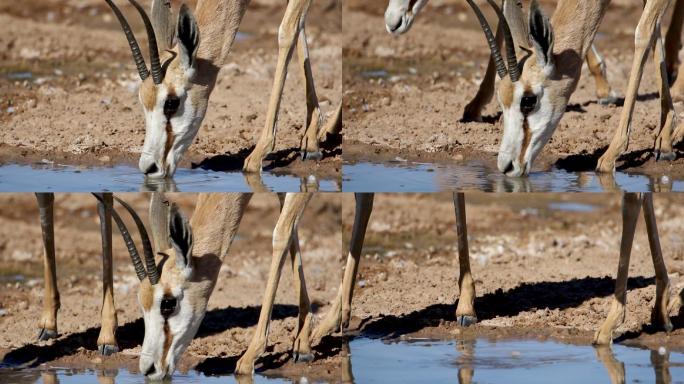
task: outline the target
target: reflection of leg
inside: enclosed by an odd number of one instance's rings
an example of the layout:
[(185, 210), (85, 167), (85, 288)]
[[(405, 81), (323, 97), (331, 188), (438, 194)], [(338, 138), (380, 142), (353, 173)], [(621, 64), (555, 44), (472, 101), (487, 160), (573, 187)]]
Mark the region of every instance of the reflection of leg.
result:
[(115, 333), (117, 326), (117, 318), (113, 295), (113, 277), (112, 254), (112, 240), (111, 211), (113, 203), (113, 196), (110, 192), (103, 194), (103, 202), (98, 202), (98, 211), (100, 219), (102, 248), (103, 274), (103, 292), (101, 315), (101, 326), (99, 336), (97, 341), (98, 349), (102, 355), (110, 355), (118, 351), (118, 346), (115, 337)]
[(459, 384), (471, 384), (474, 374), (473, 362), (475, 341), (473, 340), (457, 340), (456, 347), (459, 353), (458, 362), (459, 369), (458, 370), (458, 380)]
[(50, 193), (37, 193), (36, 197), (38, 201), (43, 243), (43, 261), (45, 288), (42, 313), (39, 325), (38, 340), (46, 340), (57, 337), (57, 313), (60, 307), (60, 298), (56, 280), (56, 270), (54, 236), (54, 218), (53, 214), (54, 194)]
[(474, 300), (476, 296), (474, 281), (471, 274), (469, 259), (469, 251), (468, 247), (465, 202), (464, 194), (461, 191), (453, 195), (455, 211), (459, 260), (459, 298), (456, 313), (457, 323), (462, 326), (467, 326), (477, 322), (477, 317), (474, 308)]
[(654, 369), (655, 377), (655, 383), (671, 384), (672, 378), (669, 369), (669, 351), (665, 350), (665, 354), (660, 354), (660, 350), (650, 350), (650, 360), (652, 365)]
[(626, 301), (626, 294), (629, 264), (633, 239), (637, 220), (641, 206), (641, 196), (634, 193), (627, 193), (623, 195), (622, 208), (622, 219), (623, 223), (618, 272), (615, 287), (615, 291), (611, 309), (606, 319), (594, 336), (594, 344), (606, 345), (612, 343), (613, 332), (624, 320)]
[(652, 259), (656, 277), (656, 296), (654, 308), (652, 310), (651, 320), (654, 325), (661, 326), (668, 332), (672, 330), (672, 325), (668, 313), (668, 308), (670, 288), (669, 280), (661, 249), (653, 205), (653, 197), (652, 193), (645, 193), (643, 200), (643, 208)]
[(334, 332), (338, 329), (343, 330), (347, 328), (351, 317), (351, 303), (358, 265), (363, 245), (366, 229), (373, 205), (373, 194), (365, 193), (355, 193), (356, 203), (355, 218), (350, 245), (350, 250), (348, 256), (342, 283), (332, 307), (315, 330), (313, 339), (317, 340)]
[(610, 85), (607, 79), (606, 66), (602, 56), (598, 52), (594, 44), (592, 44), (586, 56), (586, 61), (590, 72), (594, 78), (596, 86), (596, 91), (597, 99), (599, 104), (610, 104), (615, 102), (615, 97), (612, 93)]
[(607, 371), (610, 378), (611, 384), (625, 384), (625, 370), (624, 363), (616, 359), (614, 355), (610, 346), (597, 346), (595, 349), (598, 360), (603, 364)]
[(279, 280), (292, 239), (294, 231), (297, 225), (311, 194), (301, 193), (288, 193), (285, 197), (282, 210), (273, 233), (273, 243), (272, 262), (270, 267), (269, 276), (263, 299), (257, 327), (247, 350), (237, 363), (235, 373), (239, 375), (253, 375), (255, 361), (265, 350), (272, 311)]
[(352, 366), (351, 361), (351, 355), (348, 340), (344, 339), (342, 345), (342, 359), (343, 357), (342, 366), (342, 383), (346, 384), (355, 382), (353, 374)]

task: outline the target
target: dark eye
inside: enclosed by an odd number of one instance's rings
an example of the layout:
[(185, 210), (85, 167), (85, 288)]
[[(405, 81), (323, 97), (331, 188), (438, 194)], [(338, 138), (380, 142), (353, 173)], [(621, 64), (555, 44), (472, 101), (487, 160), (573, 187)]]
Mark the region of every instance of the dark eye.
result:
[(177, 299), (175, 297), (169, 296), (164, 296), (161, 301), (160, 308), (162, 316), (166, 318), (172, 315), (175, 311), (177, 303)]
[(167, 118), (168, 118), (176, 113), (179, 107), (180, 103), (180, 99), (176, 96), (168, 96), (165, 102), (164, 107), (164, 113)]
[(527, 115), (534, 110), (535, 107), (537, 103), (537, 96), (535, 95), (524, 95), (521, 99), (521, 103), (520, 108), (523, 115)]

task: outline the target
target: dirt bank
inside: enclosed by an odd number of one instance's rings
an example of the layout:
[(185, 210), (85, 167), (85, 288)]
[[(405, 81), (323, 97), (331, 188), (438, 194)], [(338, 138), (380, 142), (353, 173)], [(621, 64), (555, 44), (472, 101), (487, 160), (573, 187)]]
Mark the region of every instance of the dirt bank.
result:
[[(465, 123), (460, 121), (465, 106), (475, 94), (483, 76), (489, 55), (485, 39), (475, 18), (465, 2), (457, 0), (431, 1), (417, 17), (410, 31), (397, 37), (386, 32), (383, 16), (387, 1), (367, 1), (351, 0), (344, 3), (343, 15), (345, 143), (361, 143), (424, 154), (436, 153), (452, 158), (470, 155), (475, 152), (495, 154), (501, 139), (498, 104), (493, 101), (483, 111), (483, 123)], [(594, 82), (585, 65), (578, 88), (570, 100), (568, 108), (549, 144), (542, 151), (536, 169), (543, 170), (554, 164), (569, 170), (587, 170), (592, 169), (612, 138), (619, 121), (620, 105), (597, 105)], [(642, 9), (641, 4), (630, 1), (612, 1), (594, 42), (606, 61), (609, 81), (619, 97), (624, 96), (633, 56), (634, 32)], [(630, 168), (653, 174), (669, 173), (684, 164), (681, 158), (671, 163), (656, 163), (650, 153), (658, 130), (660, 112), (655, 74), (651, 59), (645, 69), (633, 120), (628, 153), (623, 156)], [(550, 16), (555, 6), (555, 1), (542, 1), (542, 6)], [(675, 109), (682, 113), (684, 106), (678, 103)], [(485, 5), (486, 14), (493, 15)], [(496, 158), (490, 156), (493, 166)]]
[[(21, 156), (14, 156), (17, 149), (30, 156), (53, 158), (65, 157), (75, 164), (83, 154), (89, 154), (104, 165), (117, 161), (136, 162), (144, 140), (144, 118), (137, 94), (138, 78), (127, 43), (116, 20), (104, 2), (94, 0), (80, 1), (52, 0), (29, 3), (17, 8), (14, 2), (2, 0), (0, 4), (0, 22), (3, 32), (0, 38), (0, 143), (4, 144), (0, 151), (3, 161), (24, 161)], [(264, 124), (268, 98), (271, 90), (277, 54), (277, 30), (284, 11), (283, 2), (264, 0), (252, 2), (243, 20), (228, 63), (219, 75), (218, 84), (211, 97), (207, 115), (196, 139), (182, 165), (186, 167), (210, 159), (241, 163), (258, 137)], [(339, 3), (322, 1), (312, 4), (307, 25), (312, 66), (323, 113), (329, 115), (341, 98), (341, 8)], [(340, 152), (330, 148), (321, 162), (302, 165), (291, 162), (298, 152), (299, 142), (304, 130), (306, 106), (300, 73), (294, 64), (286, 85), (280, 113), (276, 146), (277, 158), (294, 168), (293, 173), (339, 173)], [(122, 4), (122, 9), (129, 19), (143, 48), (147, 45), (143, 26), (132, 5)], [(147, 8), (150, 0), (140, 2)], [(197, 1), (187, 1), (192, 8)]]

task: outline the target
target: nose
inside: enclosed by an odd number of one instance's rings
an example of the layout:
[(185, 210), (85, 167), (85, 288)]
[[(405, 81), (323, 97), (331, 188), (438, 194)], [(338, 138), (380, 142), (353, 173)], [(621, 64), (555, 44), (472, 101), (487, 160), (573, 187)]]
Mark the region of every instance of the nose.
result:
[(156, 369), (154, 365), (151, 365), (147, 370), (145, 373), (145, 376), (150, 376), (155, 374), (156, 373)]
[(514, 167), (512, 161), (509, 161), (507, 165), (506, 164), (502, 172), (505, 174), (507, 174), (512, 171), (513, 171)]
[(153, 163), (149, 165), (146, 170), (145, 170), (142, 172), (146, 175), (152, 174), (158, 172), (158, 168), (156, 164), (157, 163)]
[(405, 12), (402, 8), (401, 12), (395, 12), (391, 9), (387, 9), (384, 16), (386, 25), (388, 32), (392, 33), (396, 31), (401, 27), (403, 19), (401, 15)]

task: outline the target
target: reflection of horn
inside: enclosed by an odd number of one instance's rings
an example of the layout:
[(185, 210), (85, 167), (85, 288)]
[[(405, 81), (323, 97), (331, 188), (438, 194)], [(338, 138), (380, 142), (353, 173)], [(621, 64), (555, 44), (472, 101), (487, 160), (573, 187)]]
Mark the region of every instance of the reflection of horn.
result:
[(624, 364), (620, 361), (616, 359), (614, 355), (610, 346), (604, 345), (596, 346), (595, 345), (595, 349), (598, 360), (602, 362), (606, 369), (610, 378), (612, 384), (620, 384), (625, 383), (625, 371)]

